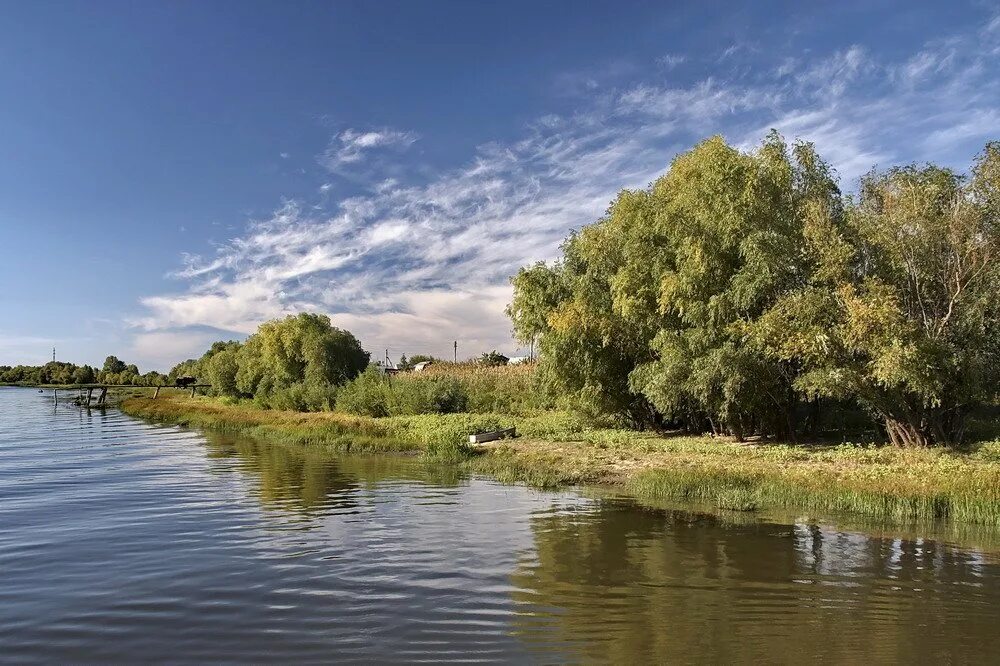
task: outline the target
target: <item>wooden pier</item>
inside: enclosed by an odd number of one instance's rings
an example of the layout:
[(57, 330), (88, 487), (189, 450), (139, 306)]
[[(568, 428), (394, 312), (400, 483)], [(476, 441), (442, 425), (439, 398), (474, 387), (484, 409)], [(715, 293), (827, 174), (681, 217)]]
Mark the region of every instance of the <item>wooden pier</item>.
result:
[[(58, 391), (79, 391), (80, 405), (89, 407), (93, 406), (102, 407), (107, 405), (108, 389), (116, 388), (127, 389), (153, 389), (152, 399), (158, 398), (161, 389), (168, 388), (173, 388), (185, 390), (190, 390), (190, 397), (194, 397), (198, 388), (211, 388), (212, 384), (189, 384), (181, 386), (176, 385), (168, 386), (145, 386), (98, 384), (77, 384), (73, 385), (61, 385), (53, 388), (53, 398), (57, 399)], [(94, 401), (96, 391), (96, 403)]]

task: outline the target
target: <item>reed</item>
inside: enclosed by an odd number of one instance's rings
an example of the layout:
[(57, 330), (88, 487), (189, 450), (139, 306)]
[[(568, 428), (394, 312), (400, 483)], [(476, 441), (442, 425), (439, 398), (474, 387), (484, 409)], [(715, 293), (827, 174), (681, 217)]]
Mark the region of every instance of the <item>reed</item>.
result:
[(534, 363), (491, 367), (473, 363), (436, 363), (419, 372), (404, 373), (388, 378), (371, 372), (365, 373), (346, 385), (340, 390), (337, 402), (337, 409), (360, 415), (383, 416), (453, 413), (457, 412), (523, 414), (553, 407), (552, 399), (543, 388)]

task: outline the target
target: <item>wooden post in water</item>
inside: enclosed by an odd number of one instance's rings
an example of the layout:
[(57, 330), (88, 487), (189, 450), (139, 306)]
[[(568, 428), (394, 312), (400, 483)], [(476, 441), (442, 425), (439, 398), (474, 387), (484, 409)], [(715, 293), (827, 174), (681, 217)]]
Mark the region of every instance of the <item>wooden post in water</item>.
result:
[(86, 398), (86, 402), (85, 404), (89, 407), (91, 403), (92, 395), (93, 391), (93, 387), (88, 387), (87, 389)]
[(98, 405), (104, 406), (105, 404), (107, 393), (107, 386), (101, 387), (101, 392), (97, 402)]
[(160, 390), (160, 386), (156, 386), (152, 397), (155, 399), (157, 398)]

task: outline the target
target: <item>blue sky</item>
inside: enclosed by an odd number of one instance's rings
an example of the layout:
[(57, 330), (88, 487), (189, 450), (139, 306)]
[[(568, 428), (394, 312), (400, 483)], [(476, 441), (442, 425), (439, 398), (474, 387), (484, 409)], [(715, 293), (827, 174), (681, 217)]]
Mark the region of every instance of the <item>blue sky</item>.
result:
[(508, 276), (524, 263), (555, 257), (566, 233), (596, 219), (621, 187), (643, 187), (666, 169), (673, 154), (714, 133), (749, 149), (773, 126), (790, 139), (810, 139), (837, 168), (846, 190), (871, 166), (931, 160), (963, 170), (988, 139), (1000, 139), (1000, 5), (984, 2), (694, 3), (252, 2), (3, 2), (0, 30), (0, 363), (43, 363), (56, 345), (60, 359), (96, 363), (112, 352), (145, 369), (163, 369), (204, 349), (212, 340), (242, 338), (265, 319), (300, 310), (325, 311), (372, 350), (447, 355), (455, 338), (463, 355), (514, 348), (502, 310), (509, 298)]

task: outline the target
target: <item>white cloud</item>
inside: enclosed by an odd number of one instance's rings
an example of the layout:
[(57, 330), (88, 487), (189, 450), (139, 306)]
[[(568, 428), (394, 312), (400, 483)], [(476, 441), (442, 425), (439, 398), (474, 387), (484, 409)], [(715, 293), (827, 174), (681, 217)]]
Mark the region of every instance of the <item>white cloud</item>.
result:
[(135, 336), (125, 354), (125, 358), (142, 358), (141, 369), (156, 368), (167, 370), (180, 360), (200, 356), (211, 343), (222, 338), (237, 338), (216, 332), (170, 331), (163, 332), (140, 333)]
[(359, 162), (369, 153), (378, 149), (390, 148), (405, 149), (414, 143), (418, 137), (413, 133), (386, 128), (365, 130), (347, 129), (334, 136), (326, 150), (320, 157), (320, 163), (330, 170), (336, 172), (347, 166)]
[[(360, 195), (319, 207), (308, 202), (285, 202), (266, 220), (256, 222), (208, 258), (187, 255), (177, 276), (186, 284), (176, 293), (143, 298), (144, 313), (132, 321), (148, 336), (200, 326), (249, 333), (263, 320), (299, 310), (323, 311), (359, 335), (367, 348), (445, 354), (457, 338), (463, 355), (513, 347), (503, 309), (510, 296), (507, 278), (525, 263), (557, 256), (559, 244), (569, 231), (597, 219), (620, 188), (645, 186), (666, 168), (673, 154), (705, 136), (719, 132), (743, 147), (753, 147), (772, 126), (788, 137), (810, 139), (838, 170), (846, 187), (875, 163), (931, 159), (953, 165), (965, 164), (976, 150), (970, 146), (996, 132), (998, 84), (982, 61), (983, 46), (973, 41), (961, 45), (943, 40), (893, 62), (880, 62), (859, 45), (819, 58), (796, 54), (751, 83), (736, 73), (722, 71), (686, 86), (667, 86), (650, 81), (590, 96), (574, 113), (541, 116), (518, 141), (483, 145), (463, 165), (428, 177), (370, 175)], [(353, 168), (372, 151), (410, 146), (416, 137), (411, 133), (385, 129), (364, 131), (347, 130), (335, 136), (321, 161), (331, 170)]]
[(775, 76), (779, 79), (790, 75), (796, 70), (799, 64), (799, 59), (792, 57), (785, 57), (775, 71)]
[(750, 54), (755, 52), (759, 49), (755, 43), (744, 41), (736, 41), (725, 49), (718, 58), (718, 62), (722, 63), (727, 60), (733, 59), (742, 54)]
[(932, 75), (941, 73), (950, 67), (955, 56), (954, 50), (941, 51), (937, 50), (924, 50), (909, 58), (901, 67), (897, 68), (896, 73), (900, 80), (909, 85), (915, 85)]
[(817, 62), (800, 73), (797, 78), (800, 85), (812, 91), (815, 97), (830, 99), (840, 98), (862, 75), (874, 73), (875, 67), (864, 48), (858, 45), (853, 45), (846, 49), (837, 52), (831, 57)]
[(962, 118), (957, 118), (955, 123), (933, 131), (927, 135), (923, 142), (928, 151), (936, 151), (971, 141), (983, 141), (988, 138), (996, 138), (1000, 133), (1000, 111), (993, 109), (981, 109), (973, 111)]
[(673, 69), (683, 63), (687, 60), (686, 56), (679, 54), (666, 54), (656, 58), (656, 64), (668, 70)]

